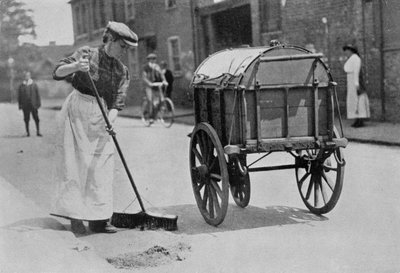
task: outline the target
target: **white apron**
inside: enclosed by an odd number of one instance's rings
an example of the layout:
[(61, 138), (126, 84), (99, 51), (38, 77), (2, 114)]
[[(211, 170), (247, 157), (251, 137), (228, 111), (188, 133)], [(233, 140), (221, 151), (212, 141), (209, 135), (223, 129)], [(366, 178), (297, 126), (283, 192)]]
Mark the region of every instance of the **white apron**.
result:
[(63, 105), (62, 109), (59, 116), (59, 129), (57, 145), (60, 161), (58, 173), (58, 192), (56, 196), (54, 212), (52, 214), (68, 218), (84, 220), (105, 220), (111, 218), (113, 211), (113, 195), (112, 188), (114, 165), (114, 157), (113, 159), (114, 148), (111, 138), (105, 129), (105, 122), (95, 97), (82, 94), (78, 91), (74, 90), (67, 98)]
[(359, 85), (359, 76), (361, 65), (361, 60), (357, 54), (352, 54), (349, 58), (344, 65), (344, 70), (347, 75), (347, 94), (346, 101), (347, 119), (366, 118), (370, 118), (369, 101), (368, 97), (366, 93), (360, 94), (362, 95), (357, 95), (357, 88)]

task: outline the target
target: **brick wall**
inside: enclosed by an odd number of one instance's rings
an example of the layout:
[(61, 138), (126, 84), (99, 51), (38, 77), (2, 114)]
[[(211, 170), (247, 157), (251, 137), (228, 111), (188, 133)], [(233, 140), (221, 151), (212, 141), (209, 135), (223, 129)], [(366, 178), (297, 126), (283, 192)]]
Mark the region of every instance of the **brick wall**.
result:
[[(135, 5), (136, 11), (135, 21), (133, 27), (140, 38), (145, 38), (151, 36), (155, 36), (157, 47), (155, 51), (158, 57), (158, 62), (164, 60), (170, 64), (168, 50), (168, 38), (175, 36), (179, 37), (181, 50), (180, 55), (182, 70), (183, 71), (175, 76), (172, 98), (176, 104), (191, 105), (191, 101), (188, 101), (187, 93), (189, 84), (193, 74), (194, 67), (193, 39), (191, 9), (190, 0), (186, 0), (176, 1), (177, 5), (176, 8), (166, 9), (165, 5), (165, 1), (153, 0), (147, 0), (145, 1), (137, 1)], [(141, 78), (141, 68), (140, 74), (134, 81), (134, 89), (130, 96), (135, 98), (135, 104), (138, 103), (137, 99), (141, 100), (141, 98), (144, 94)], [(146, 57), (147, 53), (142, 39), (139, 43), (139, 61), (140, 69), (146, 62)]]
[(400, 122), (400, 117), (399, 113), (400, 105), (400, 79), (399, 75), (400, 65), (400, 51), (396, 50), (397, 51), (390, 51), (385, 53), (385, 96), (386, 116), (387, 120)]
[[(322, 52), (325, 56), (325, 61), (328, 63), (335, 81), (338, 82), (338, 93), (341, 104), (344, 109), (346, 94), (346, 76), (343, 70), (343, 66), (346, 59), (342, 50), (343, 45), (350, 43), (357, 45), (364, 65), (366, 76), (368, 92), (371, 100), (373, 119), (380, 119), (381, 115), (380, 64), (380, 54), (379, 43), (381, 38), (379, 16), (379, 3), (375, 0), (368, 1), (362, 0), (290, 0), (281, 5), (282, 27), (280, 31), (260, 33), (260, 44), (267, 45), (270, 39), (278, 39), (285, 43), (303, 46), (313, 46), (316, 52)], [(389, 82), (396, 82), (397, 77), (390, 72), (386, 76), (394, 78)], [(391, 59), (391, 64), (397, 60)], [(393, 96), (400, 96), (396, 92)], [(388, 64), (385, 69), (390, 69)], [(326, 18), (325, 24), (322, 19)]]

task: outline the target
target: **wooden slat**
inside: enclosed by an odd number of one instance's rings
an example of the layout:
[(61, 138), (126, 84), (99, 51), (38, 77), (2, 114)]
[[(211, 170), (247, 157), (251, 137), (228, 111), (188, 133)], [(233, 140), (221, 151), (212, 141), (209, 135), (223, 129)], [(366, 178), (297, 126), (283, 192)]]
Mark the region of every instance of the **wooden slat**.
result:
[(285, 135), (287, 139), (290, 136), (289, 131), (289, 88), (285, 88), (284, 94), (285, 100), (284, 98), (285, 108), (284, 126), (284, 130), (283, 135)]
[(317, 83), (314, 87), (314, 106), (314, 134), (315, 138), (318, 138), (319, 134), (319, 123), (318, 106), (318, 87)]

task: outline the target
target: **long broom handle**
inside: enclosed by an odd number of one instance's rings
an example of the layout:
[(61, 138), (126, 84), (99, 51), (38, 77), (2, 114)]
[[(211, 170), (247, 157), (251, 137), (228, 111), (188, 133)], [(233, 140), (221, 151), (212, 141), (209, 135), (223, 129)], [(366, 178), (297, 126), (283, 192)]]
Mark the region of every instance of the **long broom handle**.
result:
[[(111, 135), (117, 150), (125, 169), (133, 189), (136, 195), (139, 202), (141, 208), (144, 213), (145, 209), (141, 198), (133, 179), (130, 171), (128, 167), (123, 154), (121, 150), (115, 134), (116, 133), (110, 133), (110, 135)], [(109, 120), (102, 104), (100, 98), (98, 91), (89, 72), (87, 72), (87, 76), (88, 76), (94, 92), (96, 99), (106, 123), (106, 126), (109, 132), (112, 131), (112, 126)]]

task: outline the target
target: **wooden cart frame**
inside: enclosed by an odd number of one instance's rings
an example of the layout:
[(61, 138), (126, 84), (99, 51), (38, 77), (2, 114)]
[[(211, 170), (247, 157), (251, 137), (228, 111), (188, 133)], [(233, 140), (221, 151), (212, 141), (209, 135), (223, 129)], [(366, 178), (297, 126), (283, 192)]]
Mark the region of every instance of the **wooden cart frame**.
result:
[[(323, 214), (333, 209), (338, 200), (342, 189), (345, 163), (342, 150), (347, 144), (347, 139), (343, 137), (343, 131), (335, 84), (327, 66), (323, 63), (321, 54), (313, 54), (301, 47), (280, 45), (268, 48), (248, 48), (230, 49), (218, 52), (208, 58), (197, 68), (191, 84), (194, 94), (195, 126), (190, 136), (190, 168), (193, 190), (199, 210), (206, 222), (212, 225), (219, 225), (224, 219), (227, 211), (229, 196), (229, 188), (236, 204), (241, 207), (247, 207), (250, 199), (250, 172), (290, 169), (295, 169), (296, 179), (301, 198), (308, 209), (315, 214)], [(294, 164), (252, 167), (272, 153), (286, 151), (294, 157)], [(259, 159), (247, 165), (247, 154), (262, 153)], [(340, 128), (340, 133), (335, 126), (335, 108)]]

